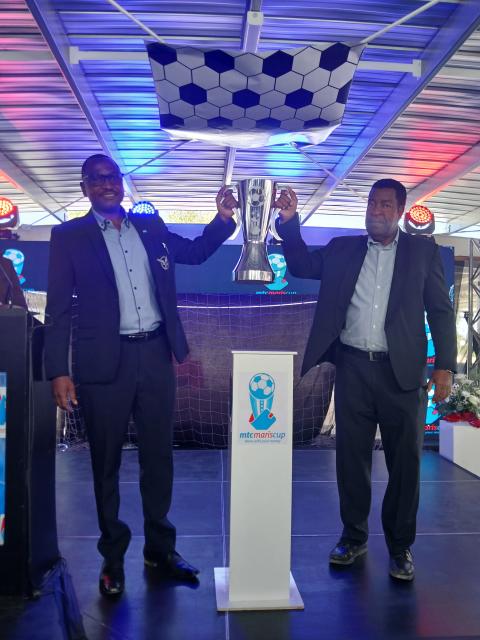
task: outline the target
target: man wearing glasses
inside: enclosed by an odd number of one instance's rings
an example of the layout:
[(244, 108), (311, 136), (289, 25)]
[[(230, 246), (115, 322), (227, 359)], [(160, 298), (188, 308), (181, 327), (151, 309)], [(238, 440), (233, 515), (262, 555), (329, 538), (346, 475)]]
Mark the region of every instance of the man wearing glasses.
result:
[(90, 447), (98, 518), (101, 535), (97, 546), (104, 559), (98, 587), (104, 596), (117, 596), (124, 591), (123, 559), (131, 537), (130, 528), (118, 518), (120, 498), (118, 480), (122, 448), (130, 415), (134, 416), (138, 438), (141, 492), (144, 517), (144, 561), (146, 566), (174, 579), (195, 581), (198, 570), (185, 561), (175, 550), (176, 531), (167, 517), (171, 501), (173, 473), (172, 458), (172, 429), (175, 389), (172, 353), (180, 363), (188, 354), (188, 346), (177, 311), (174, 271), (175, 263), (198, 264), (206, 260), (234, 231), (233, 210), (235, 203), (230, 190), (221, 189), (217, 196), (217, 216), (205, 228), (201, 236), (191, 240), (169, 232), (162, 219), (128, 216), (121, 205), (124, 195), (122, 176), (116, 163), (106, 156), (97, 153), (83, 163), (81, 189), (91, 203), (91, 210), (84, 216), (64, 223), (53, 229), (51, 238), (48, 291), (46, 312), (50, 322), (46, 337), (46, 367), (58, 407), (68, 411), (79, 404), (69, 366), (69, 351), (74, 295), (77, 331), (73, 365)]

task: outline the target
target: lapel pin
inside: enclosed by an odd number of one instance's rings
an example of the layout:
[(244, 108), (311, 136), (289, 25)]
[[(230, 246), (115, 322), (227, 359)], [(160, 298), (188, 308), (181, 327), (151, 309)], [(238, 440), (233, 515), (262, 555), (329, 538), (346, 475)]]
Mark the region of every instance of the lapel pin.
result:
[(169, 266), (169, 261), (167, 256), (165, 255), (158, 258), (157, 257), (157, 261), (161, 264), (160, 265), (164, 270), (168, 270)]

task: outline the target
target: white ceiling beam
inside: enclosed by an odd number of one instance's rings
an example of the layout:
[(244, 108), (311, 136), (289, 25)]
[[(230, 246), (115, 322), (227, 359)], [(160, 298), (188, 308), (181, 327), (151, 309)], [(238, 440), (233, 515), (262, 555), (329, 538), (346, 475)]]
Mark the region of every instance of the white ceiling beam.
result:
[(247, 52), (253, 52), (257, 51), (259, 41), (263, 24), (263, 12), (250, 10), (246, 14), (242, 37), (242, 51)]
[(0, 51), (0, 61), (30, 62), (40, 62), (51, 61), (54, 59), (53, 55), (50, 51), (33, 49), (29, 50), (8, 50)]
[(76, 46), (69, 46), (68, 48), (70, 64), (77, 65), (82, 61), (88, 60), (101, 61), (110, 61), (114, 62), (123, 61), (129, 62), (138, 61), (145, 62), (147, 65), (149, 61), (148, 55), (146, 51), (104, 51), (82, 50)]
[[(99, 106), (84, 74), (78, 65), (71, 65), (69, 59), (69, 44), (67, 35), (50, 0), (26, 0), (26, 3), (73, 93), (78, 101), (79, 105), (93, 130), (103, 151), (115, 161), (124, 173), (126, 169), (116, 144), (113, 138)], [(130, 177), (126, 176), (124, 180), (125, 189), (133, 201), (137, 201), (141, 199)]]
[(423, 69), (423, 74), (421, 78), (406, 76), (397, 86), (388, 99), (376, 113), (369, 123), (344, 155), (338, 164), (331, 170), (335, 177), (328, 176), (319, 188), (304, 205), (300, 212), (302, 224), (317, 210), (336, 188), (362, 160), (368, 152), (444, 65), (480, 23), (480, 3), (476, 0), (466, 0), (453, 11), (450, 18), (431, 41), (428, 48), (421, 57)]
[[(148, 63), (148, 53), (140, 51), (106, 51), (82, 50), (76, 46), (69, 46), (69, 60), (71, 64), (78, 64), (83, 60), (108, 61), (113, 61), (117, 62), (122, 61), (139, 61)], [(401, 62), (377, 61), (360, 61), (358, 68), (364, 70), (409, 73), (418, 78), (422, 76), (422, 61), (418, 58), (409, 63)], [(472, 69), (477, 74), (476, 78), (480, 73)]]
[(223, 178), (223, 185), (231, 185), (236, 154), (236, 148), (230, 147), (227, 148), (225, 162)]
[(14, 186), (23, 192), (32, 200), (61, 222), (66, 219), (66, 211), (61, 204), (44, 191), (37, 183), (28, 176), (0, 150), (0, 170)]
[(448, 163), (445, 167), (421, 183), (407, 194), (407, 208), (410, 208), (413, 204), (427, 201), (448, 187), (457, 180), (480, 167), (480, 142), (453, 161)]
[(453, 65), (447, 65), (441, 69), (437, 75), (438, 78), (451, 78), (458, 79), (475, 80), (480, 81), (480, 67), (475, 67), (470, 68), (466, 67), (460, 67)]

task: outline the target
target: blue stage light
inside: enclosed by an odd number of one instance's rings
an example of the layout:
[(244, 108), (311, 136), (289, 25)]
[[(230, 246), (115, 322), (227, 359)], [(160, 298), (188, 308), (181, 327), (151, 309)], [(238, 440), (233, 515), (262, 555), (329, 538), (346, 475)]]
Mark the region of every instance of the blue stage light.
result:
[(153, 204), (147, 201), (140, 201), (136, 203), (131, 209), (129, 213), (133, 215), (142, 215), (147, 216), (154, 215), (158, 215), (158, 212), (153, 205)]

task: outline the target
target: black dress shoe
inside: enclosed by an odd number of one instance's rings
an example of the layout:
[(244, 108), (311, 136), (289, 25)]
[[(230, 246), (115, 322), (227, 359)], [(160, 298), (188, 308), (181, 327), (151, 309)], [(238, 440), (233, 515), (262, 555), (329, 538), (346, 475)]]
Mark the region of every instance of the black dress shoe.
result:
[(397, 554), (390, 555), (390, 565), (389, 572), (392, 577), (399, 580), (410, 581), (414, 579), (414, 567), (413, 558), (410, 550), (407, 549)]
[(367, 553), (367, 544), (356, 544), (340, 541), (332, 551), (330, 552), (329, 559), (330, 564), (346, 565), (350, 565), (354, 563), (355, 559)]
[(167, 577), (177, 580), (184, 581), (197, 582), (198, 578), (199, 570), (190, 564), (185, 560), (175, 551), (166, 555), (151, 553), (144, 551), (144, 562), (146, 566), (157, 571)]
[(104, 562), (101, 569), (99, 580), (99, 589), (101, 594), (105, 596), (118, 596), (123, 593), (125, 586), (125, 579), (123, 566), (119, 565), (111, 566)]

